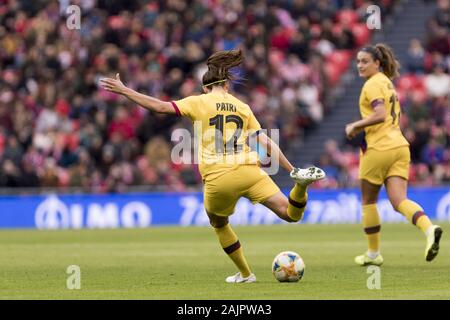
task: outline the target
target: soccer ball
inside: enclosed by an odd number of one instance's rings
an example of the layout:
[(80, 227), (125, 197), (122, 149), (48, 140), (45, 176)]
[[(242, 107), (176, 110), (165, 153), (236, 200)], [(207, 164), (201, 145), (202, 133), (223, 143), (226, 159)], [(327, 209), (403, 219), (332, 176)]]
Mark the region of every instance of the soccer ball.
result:
[(278, 254), (273, 261), (272, 266), (272, 272), (276, 279), (281, 282), (297, 282), (303, 277), (305, 269), (305, 265), (303, 260), (299, 254), (295, 252), (289, 251), (285, 251)]

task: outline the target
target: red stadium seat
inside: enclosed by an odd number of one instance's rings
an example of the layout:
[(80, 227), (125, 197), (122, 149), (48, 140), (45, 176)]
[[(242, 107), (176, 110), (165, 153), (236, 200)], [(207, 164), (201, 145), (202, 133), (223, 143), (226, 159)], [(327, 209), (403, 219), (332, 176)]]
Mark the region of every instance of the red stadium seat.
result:
[(420, 77), (414, 74), (408, 74), (396, 79), (395, 82), (396, 88), (400, 90), (405, 90), (405, 91), (409, 90), (418, 89), (422, 89), (424, 88), (423, 81), (422, 77)]
[(417, 89), (426, 90), (425, 85), (425, 76), (421, 75), (416, 75), (417, 82), (416, 83), (416, 87)]
[(427, 92), (424, 85), (423, 81), (423, 77), (412, 74), (408, 74), (398, 78), (394, 81), (398, 98), (401, 104), (403, 104), (409, 96), (415, 100), (424, 101), (427, 99)]
[(331, 62), (326, 62), (324, 67), (326, 75), (330, 85), (332, 86), (336, 85), (340, 78), (341, 73), (337, 65)]
[(395, 84), (398, 90), (408, 90), (412, 88), (413, 86), (413, 82), (410, 76), (403, 76), (395, 80)]
[(401, 106), (404, 102), (406, 97), (405, 91), (402, 89), (396, 88), (397, 97), (400, 103)]
[(359, 18), (359, 17), (356, 11), (349, 9), (344, 9), (337, 12), (336, 16), (337, 22), (342, 23), (346, 22), (352, 25), (358, 22)]
[(349, 50), (338, 50), (333, 52), (329, 55), (326, 57), (327, 62), (334, 64), (335, 67), (341, 72), (347, 69), (350, 63), (351, 53)]
[(413, 98), (415, 101), (419, 101), (423, 103), (424, 102), (427, 100), (428, 94), (425, 88), (417, 87), (419, 88), (415, 88), (412, 93), (413, 97)]
[(356, 41), (357, 47), (360, 47), (367, 43), (370, 38), (370, 32), (365, 23), (357, 23), (352, 27), (352, 31)]

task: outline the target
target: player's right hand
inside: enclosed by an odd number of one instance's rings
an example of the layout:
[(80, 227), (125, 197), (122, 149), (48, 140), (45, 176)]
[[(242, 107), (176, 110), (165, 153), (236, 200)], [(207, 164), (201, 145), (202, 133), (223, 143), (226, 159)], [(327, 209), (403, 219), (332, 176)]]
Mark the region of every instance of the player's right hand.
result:
[(355, 127), (354, 123), (351, 123), (346, 125), (345, 132), (348, 139), (350, 139), (354, 138), (357, 134), (361, 132), (362, 130)]
[(117, 72), (115, 80), (114, 78), (104, 78), (100, 79), (100, 84), (103, 88), (104, 89), (108, 91), (120, 94), (122, 94), (127, 87), (121, 81), (119, 73), (118, 74)]

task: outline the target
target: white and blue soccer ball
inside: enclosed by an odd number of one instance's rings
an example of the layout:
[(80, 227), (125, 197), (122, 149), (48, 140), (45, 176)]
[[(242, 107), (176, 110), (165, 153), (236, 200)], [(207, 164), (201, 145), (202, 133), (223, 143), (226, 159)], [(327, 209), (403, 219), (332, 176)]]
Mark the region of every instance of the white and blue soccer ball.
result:
[(281, 282), (298, 282), (303, 277), (305, 269), (305, 265), (303, 260), (299, 254), (295, 252), (291, 251), (285, 251), (278, 254), (273, 261), (272, 266), (272, 272), (276, 279)]

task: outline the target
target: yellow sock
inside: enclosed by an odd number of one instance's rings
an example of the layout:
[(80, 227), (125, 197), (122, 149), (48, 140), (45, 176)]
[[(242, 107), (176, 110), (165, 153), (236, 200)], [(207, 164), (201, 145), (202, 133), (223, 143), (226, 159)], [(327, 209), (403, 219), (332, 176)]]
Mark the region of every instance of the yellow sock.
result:
[(306, 206), (308, 196), (306, 190), (307, 187), (302, 186), (296, 183), (292, 190), (290, 191), (289, 198), (289, 203), (287, 211), (288, 216), (294, 221), (298, 221), (302, 219)]
[(229, 224), (228, 224), (220, 228), (214, 228), (217, 235), (220, 243), (222, 247), (227, 254), (237, 267), (241, 273), (242, 277), (248, 277), (251, 273), (250, 269), (245, 258), (239, 241), (237, 236), (234, 232)]
[(366, 234), (368, 242), (368, 247), (369, 251), (374, 252), (380, 252), (380, 235), (381, 225), (379, 216), (376, 204), (362, 205), (362, 219), (364, 230)]
[(432, 224), (430, 220), (424, 212), (422, 207), (413, 201), (408, 199), (404, 199), (398, 206), (397, 211), (403, 214), (408, 220), (419, 228), (420, 228), (423, 233), (426, 233), (426, 231)]

